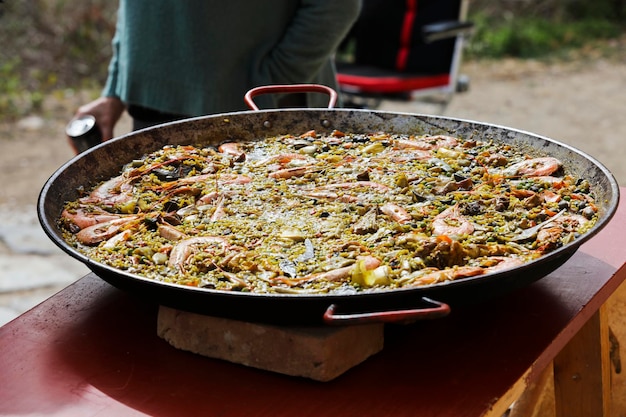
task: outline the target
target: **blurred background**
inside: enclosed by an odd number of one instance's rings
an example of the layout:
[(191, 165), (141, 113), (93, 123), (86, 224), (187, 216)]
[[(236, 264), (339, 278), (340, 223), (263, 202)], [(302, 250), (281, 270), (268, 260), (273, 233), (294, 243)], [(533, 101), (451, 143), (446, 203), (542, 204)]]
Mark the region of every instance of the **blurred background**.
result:
[[(35, 112), (43, 112), (46, 96), (51, 94), (59, 99), (86, 90), (97, 95), (106, 77), (106, 71), (111, 52), (110, 42), (115, 29), (115, 15), (117, 2), (104, 0), (28, 0), (0, 2), (0, 116), (3, 121), (15, 120)], [(468, 18), (475, 23), (476, 29), (466, 48), (464, 60), (475, 60), (511, 58), (550, 60), (571, 60), (583, 53), (611, 54), (611, 40), (620, 37), (626, 28), (626, 0), (470, 0)]]

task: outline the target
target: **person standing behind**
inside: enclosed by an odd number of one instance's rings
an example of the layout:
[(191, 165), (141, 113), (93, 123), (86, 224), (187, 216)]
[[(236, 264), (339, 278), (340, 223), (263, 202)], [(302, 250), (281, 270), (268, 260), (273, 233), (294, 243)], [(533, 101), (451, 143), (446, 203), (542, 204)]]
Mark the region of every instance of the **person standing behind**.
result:
[[(108, 71), (108, 77), (100, 98), (80, 107), (75, 116), (90, 114), (94, 116), (102, 134), (103, 141), (111, 139), (115, 125), (126, 109), (133, 119), (133, 130), (177, 119), (219, 113), (246, 110), (243, 97), (248, 90), (261, 85), (314, 83), (336, 88), (333, 54), (357, 18), (361, 7), (360, 0), (183, 0), (120, 0), (115, 35), (112, 41), (113, 52)], [(326, 107), (327, 98), (319, 94), (307, 94), (301, 105), (308, 107)], [(263, 108), (277, 108), (280, 104), (277, 96), (265, 95), (254, 100)]]

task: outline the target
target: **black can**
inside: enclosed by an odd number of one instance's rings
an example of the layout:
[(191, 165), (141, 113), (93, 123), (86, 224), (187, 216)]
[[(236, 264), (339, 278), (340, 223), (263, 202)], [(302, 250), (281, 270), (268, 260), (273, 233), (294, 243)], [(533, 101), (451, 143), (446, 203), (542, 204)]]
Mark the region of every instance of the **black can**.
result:
[(92, 147), (96, 146), (102, 142), (102, 135), (96, 123), (95, 117), (91, 115), (84, 115), (73, 118), (66, 127), (66, 133), (77, 154), (85, 151)]

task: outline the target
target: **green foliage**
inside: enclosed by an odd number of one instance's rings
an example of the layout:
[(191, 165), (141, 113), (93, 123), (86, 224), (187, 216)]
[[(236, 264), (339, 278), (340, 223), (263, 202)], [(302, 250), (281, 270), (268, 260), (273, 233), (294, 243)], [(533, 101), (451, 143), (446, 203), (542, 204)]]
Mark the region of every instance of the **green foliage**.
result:
[(0, 114), (4, 115), (13, 114), (17, 108), (16, 97), (21, 91), (21, 83), (15, 69), (19, 60), (15, 58), (12, 60), (0, 64)]
[(577, 21), (589, 19), (594, 20), (605, 20), (622, 25), (626, 17), (626, 0), (508, 0), (470, 0), (470, 13), (480, 14), (496, 21), (511, 17), (543, 19), (553, 22)]
[(619, 24), (603, 19), (589, 19), (561, 22), (556, 22), (540, 18), (526, 17), (497, 20), (477, 14), (469, 18), (476, 24), (476, 30), (468, 45), (467, 54), (469, 58), (478, 57), (498, 58), (503, 57), (536, 58), (561, 54), (565, 51), (581, 47), (591, 41), (601, 39), (607, 39), (619, 36), (623, 29)]
[(587, 0), (569, 0), (567, 3), (566, 10), (567, 14), (573, 19), (600, 19), (615, 22), (623, 22), (624, 17), (626, 17), (626, 1), (622, 0), (595, 0), (591, 1)]
[(106, 0), (41, 0), (13, 1), (0, 2), (0, 79), (0, 118), (14, 118), (41, 109), (45, 95), (56, 90), (81, 87), (86, 84), (101, 86), (105, 79), (108, 62), (110, 58), (110, 43), (114, 32), (116, 3)]

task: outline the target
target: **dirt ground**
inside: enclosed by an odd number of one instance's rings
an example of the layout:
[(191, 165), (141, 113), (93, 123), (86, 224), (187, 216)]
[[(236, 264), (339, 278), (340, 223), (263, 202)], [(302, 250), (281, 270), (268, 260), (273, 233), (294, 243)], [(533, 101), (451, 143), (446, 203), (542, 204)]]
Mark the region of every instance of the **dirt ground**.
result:
[[(626, 184), (626, 116), (626, 42), (623, 42), (609, 58), (591, 54), (569, 63), (549, 64), (536, 61), (507, 60), (495, 62), (471, 62), (463, 65), (462, 72), (470, 77), (470, 91), (456, 95), (444, 114), (448, 116), (487, 122), (528, 131), (550, 137), (578, 148), (599, 160), (613, 173), (620, 184)], [(34, 210), (36, 200), (42, 185), (54, 171), (73, 156), (63, 133), (65, 123), (79, 103), (86, 100), (86, 95), (68, 95), (48, 97), (45, 103), (43, 116), (32, 116), (14, 123), (0, 123), (0, 179), (0, 212), (7, 210)], [(610, 306), (610, 324), (621, 343), (621, 356), (626, 359), (626, 284), (612, 297)], [(626, 385), (623, 374), (613, 374), (615, 388), (613, 417), (626, 416)], [(435, 111), (428, 105), (384, 103), (383, 110), (428, 113)], [(116, 131), (117, 136), (128, 131), (129, 120), (124, 118)]]

